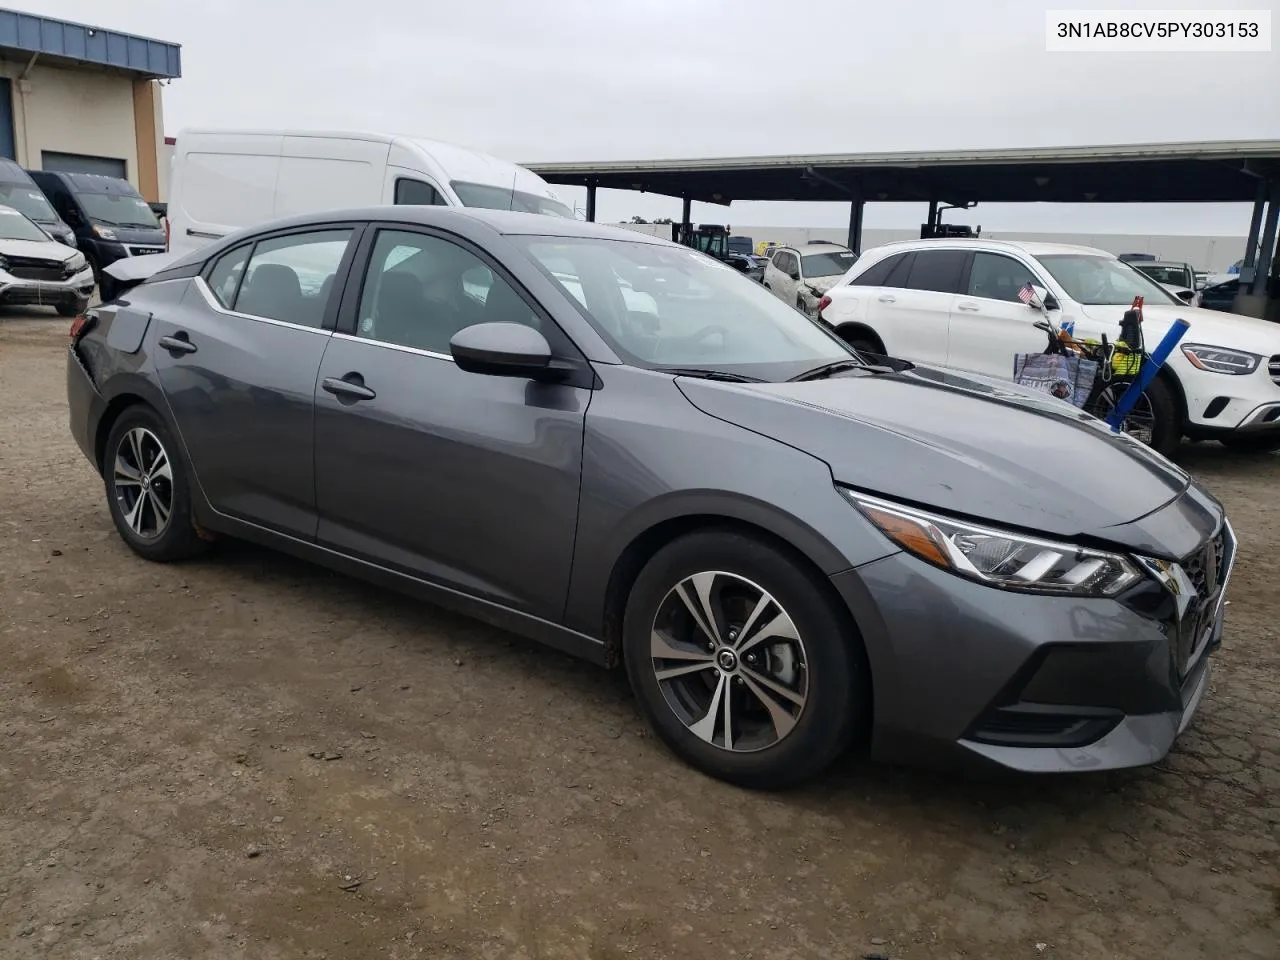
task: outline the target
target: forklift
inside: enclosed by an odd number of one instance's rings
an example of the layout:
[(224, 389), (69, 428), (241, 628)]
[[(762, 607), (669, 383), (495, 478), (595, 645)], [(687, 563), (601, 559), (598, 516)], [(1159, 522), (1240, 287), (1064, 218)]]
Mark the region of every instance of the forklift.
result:
[(728, 244), (731, 228), (725, 225), (711, 224), (689, 224), (671, 223), (672, 241), (695, 249), (731, 266), (758, 281), (763, 279), (763, 263), (756, 263), (760, 258), (730, 251)]

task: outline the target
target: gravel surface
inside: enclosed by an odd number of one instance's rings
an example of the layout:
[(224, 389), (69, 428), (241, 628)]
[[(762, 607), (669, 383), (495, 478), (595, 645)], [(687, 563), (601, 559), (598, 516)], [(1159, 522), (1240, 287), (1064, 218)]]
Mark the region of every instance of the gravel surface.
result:
[(65, 320), (0, 313), (0, 941), (0, 958), (211, 960), (465, 958), (864, 958), (1280, 958), (1280, 668), (1276, 546), (1280, 543), (1280, 458), (1232, 455), (1214, 443), (1186, 447), (1182, 459), (1228, 503), (1243, 545), (1216, 674), (1199, 716), (1163, 764), (1140, 771), (1075, 778), (961, 780), (852, 761), (799, 792), (753, 795), (704, 778), (678, 763), (646, 734), (622, 678), (446, 613), (258, 548), (231, 544), (194, 563), (159, 567), (132, 556), (112, 529), (100, 482), (68, 436), (64, 386)]

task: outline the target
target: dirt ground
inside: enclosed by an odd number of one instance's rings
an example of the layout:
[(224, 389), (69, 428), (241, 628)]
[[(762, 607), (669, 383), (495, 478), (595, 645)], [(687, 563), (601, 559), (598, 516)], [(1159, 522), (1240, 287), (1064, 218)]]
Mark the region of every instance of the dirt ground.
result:
[(1186, 448), (1182, 459), (1228, 503), (1243, 545), (1213, 686), (1195, 722), (1162, 765), (1140, 771), (1073, 779), (964, 780), (852, 762), (807, 788), (783, 795), (752, 795), (704, 778), (674, 760), (645, 732), (622, 678), (404, 598), (253, 547), (233, 545), (185, 566), (153, 566), (131, 555), (111, 527), (100, 482), (68, 436), (64, 387), (65, 320), (0, 313), (0, 957), (93, 960), (114, 958), (406, 960), (410, 958), (762, 958), (1230, 958), (1280, 958), (1280, 629), (1276, 550), (1280, 543), (1280, 458), (1232, 456), (1215, 443)]

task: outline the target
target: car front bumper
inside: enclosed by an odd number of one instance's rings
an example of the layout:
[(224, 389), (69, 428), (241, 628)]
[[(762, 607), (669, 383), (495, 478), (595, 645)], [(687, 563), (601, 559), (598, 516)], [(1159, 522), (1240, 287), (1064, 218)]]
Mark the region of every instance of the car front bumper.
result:
[(93, 292), (94, 282), (91, 269), (86, 267), (67, 280), (45, 281), (14, 277), (8, 273), (0, 272), (0, 306), (73, 306), (82, 309), (86, 306)]
[(1206, 597), (1179, 597), (1153, 577), (1121, 599), (1056, 597), (1003, 591), (955, 576), (902, 552), (832, 577), (861, 631), (871, 670), (874, 702), (872, 754), (880, 759), (941, 767), (990, 766), (1031, 773), (1097, 771), (1146, 765), (1162, 760), (1195, 713), (1209, 684), (1209, 654), (1221, 644), (1226, 584), (1235, 555), (1235, 538), (1224, 525), (1217, 581)]

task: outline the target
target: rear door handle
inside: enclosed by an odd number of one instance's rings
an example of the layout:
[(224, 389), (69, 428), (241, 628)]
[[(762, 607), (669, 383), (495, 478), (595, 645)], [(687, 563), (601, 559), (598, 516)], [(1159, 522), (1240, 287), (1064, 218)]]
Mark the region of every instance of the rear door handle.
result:
[(957, 309), (960, 311), (971, 312), (978, 312), (980, 308), (977, 304), (971, 303), (962, 303), (957, 305)]
[(191, 342), (188, 335), (183, 331), (171, 336), (162, 336), (157, 343), (164, 349), (176, 356), (180, 355), (191, 354), (197, 351), (196, 345)]
[(363, 377), (358, 373), (350, 373), (341, 378), (325, 378), (322, 382), (322, 388), (340, 399), (347, 399), (352, 401), (374, 399), (376, 395), (375, 391), (364, 385)]
[(879, 295), (878, 299), (880, 302), (887, 303), (892, 303), (896, 302), (896, 297), (889, 294)]

